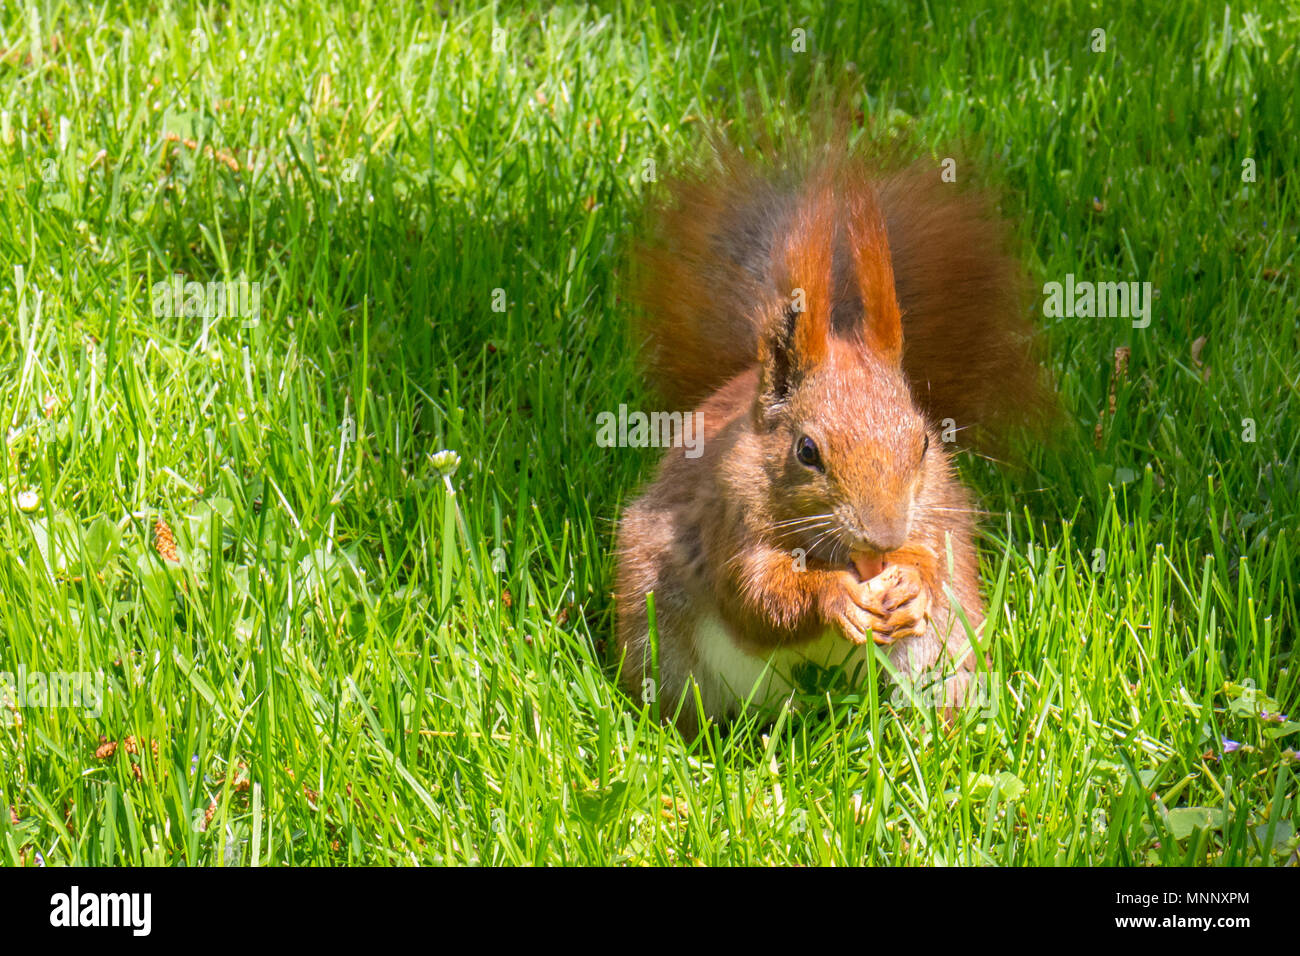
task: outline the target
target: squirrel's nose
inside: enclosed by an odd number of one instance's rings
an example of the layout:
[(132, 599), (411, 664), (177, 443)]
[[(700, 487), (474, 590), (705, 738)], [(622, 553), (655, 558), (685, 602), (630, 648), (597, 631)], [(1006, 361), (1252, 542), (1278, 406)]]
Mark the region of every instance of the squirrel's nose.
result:
[(906, 542), (909, 530), (909, 523), (906, 515), (876, 516), (869, 520), (862, 521), (860, 525), (861, 533), (856, 535), (855, 550), (884, 554), (901, 548)]

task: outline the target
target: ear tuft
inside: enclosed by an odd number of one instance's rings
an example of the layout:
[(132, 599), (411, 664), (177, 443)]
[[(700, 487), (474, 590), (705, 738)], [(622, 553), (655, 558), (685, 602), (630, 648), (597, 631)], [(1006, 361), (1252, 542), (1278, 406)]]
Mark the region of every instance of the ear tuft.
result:
[(836, 221), (833, 189), (826, 178), (818, 177), (801, 197), (792, 217), (788, 234), (775, 250), (776, 260), (773, 264), (778, 288), (785, 297), (774, 307), (769, 307), (765, 333), (760, 341), (763, 389), (769, 402), (779, 402), (785, 398), (803, 376), (825, 361), (829, 348), (833, 294), (833, 254)]
[(794, 325), (793, 346), (800, 370), (807, 371), (824, 361), (828, 350), (833, 296), (833, 251), (836, 225), (834, 192), (830, 181), (823, 175), (813, 180), (800, 202), (784, 250), (785, 281), (791, 307), (801, 310)]
[(884, 218), (869, 183), (862, 181), (853, 184), (848, 197), (848, 231), (855, 278), (863, 308), (862, 333), (865, 345), (890, 363), (901, 364), (902, 350), (902, 326), (895, 285), (891, 253)]

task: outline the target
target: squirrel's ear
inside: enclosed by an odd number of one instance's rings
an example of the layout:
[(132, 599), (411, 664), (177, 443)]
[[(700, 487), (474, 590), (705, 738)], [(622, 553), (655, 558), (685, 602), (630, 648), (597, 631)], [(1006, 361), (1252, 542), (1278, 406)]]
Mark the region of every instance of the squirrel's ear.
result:
[(759, 341), (760, 385), (760, 401), (766, 405), (779, 404), (787, 398), (803, 370), (797, 367), (794, 358), (794, 335), (800, 314), (792, 307), (788, 306), (780, 310), (774, 321), (769, 319)]
[(801, 205), (794, 218), (792, 230), (779, 250), (777, 270), (786, 297), (768, 310), (769, 317), (759, 343), (763, 393), (773, 401), (781, 401), (802, 376), (824, 361), (828, 353), (832, 302), (832, 254), (834, 235), (833, 199), (829, 189), (820, 184)]
[(864, 184), (851, 191), (848, 197), (848, 228), (851, 253), (858, 292), (863, 308), (862, 335), (867, 348), (891, 363), (902, 363), (902, 326), (894, 279), (891, 254), (884, 218), (868, 186)]

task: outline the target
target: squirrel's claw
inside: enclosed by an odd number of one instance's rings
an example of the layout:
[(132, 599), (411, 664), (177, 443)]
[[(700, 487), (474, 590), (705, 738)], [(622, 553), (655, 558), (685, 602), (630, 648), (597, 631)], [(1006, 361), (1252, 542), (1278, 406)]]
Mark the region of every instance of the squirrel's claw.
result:
[(865, 644), (870, 639), (874, 639), (873, 625), (875, 622), (872, 616), (854, 603), (849, 602), (844, 610), (838, 617), (836, 623), (839, 629), (849, 641), (855, 644)]

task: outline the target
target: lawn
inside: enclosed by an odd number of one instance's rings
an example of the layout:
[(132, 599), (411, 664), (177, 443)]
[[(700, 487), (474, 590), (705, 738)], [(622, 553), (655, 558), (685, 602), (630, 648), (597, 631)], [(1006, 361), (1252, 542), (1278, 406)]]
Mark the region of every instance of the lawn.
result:
[[(1296, 860), (1300, 679), (1294, 658), (1300, 515), (1300, 187), (1293, 168), (1300, 135), (1300, 16), (1285, 4), (1004, 4), (612, 3), (552, 8), (346, 2), (86, 5), (48, 0), (0, 11), (0, 668), (12, 677), (0, 710), (0, 858), (7, 864), (1278, 864)], [(839, 89), (863, 127), (936, 165), (961, 145), (959, 173), (999, 190), (1035, 282), (1150, 281), (1152, 321), (1037, 315), (1065, 415), (1055, 440), (1025, 443), (1010, 465), (966, 454), (960, 468), (980, 499), (992, 699), (948, 732), (935, 713), (894, 695), (811, 688), (770, 726), (747, 721), (687, 741), (618, 689), (612, 652), (613, 523), (655, 464), (656, 450), (598, 446), (595, 416), (648, 398), (627, 334), (626, 253), (655, 186), (718, 128), (737, 144), (808, 137), (824, 90)]]

